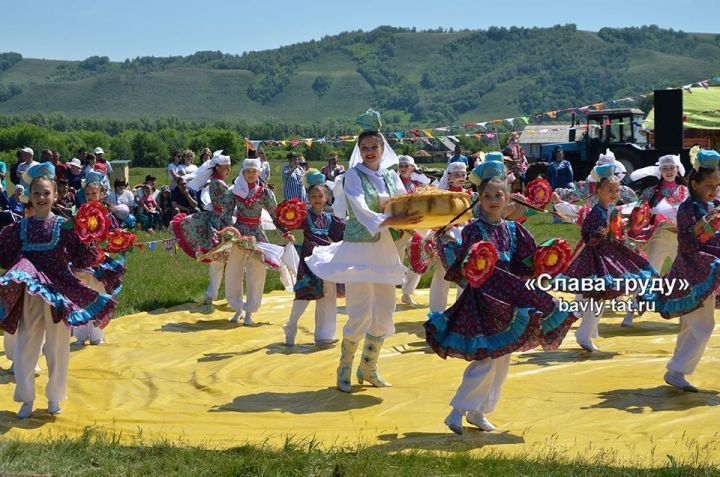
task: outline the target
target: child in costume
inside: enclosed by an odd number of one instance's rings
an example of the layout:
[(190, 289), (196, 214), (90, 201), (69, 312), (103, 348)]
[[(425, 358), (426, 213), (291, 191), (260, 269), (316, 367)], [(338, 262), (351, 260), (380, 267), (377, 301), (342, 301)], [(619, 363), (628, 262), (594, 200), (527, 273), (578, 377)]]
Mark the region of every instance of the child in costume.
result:
[[(174, 217), (171, 223), (173, 231), (178, 240), (179, 245), (191, 258), (196, 258), (196, 252), (210, 249), (217, 245), (217, 238), (216, 233), (226, 227), (232, 227), (232, 220), (236, 210), (236, 201), (235, 196), (224, 181), (231, 171), (231, 156), (222, 155), (222, 151), (216, 151), (214, 155), (200, 166), (187, 186), (193, 190), (200, 190), (204, 187), (208, 188), (210, 199), (210, 206), (207, 210), (191, 215), (179, 214)], [(210, 306), (217, 297), (223, 275), (226, 271), (226, 261), (230, 258), (227, 254), (209, 262), (209, 285), (205, 292), (205, 304)]]
[(677, 255), (666, 278), (670, 280), (688, 280), (689, 288), (685, 290), (675, 290), (671, 294), (657, 297), (657, 311), (666, 319), (679, 316), (681, 326), (673, 356), (667, 365), (667, 372), (664, 378), (667, 383), (688, 392), (697, 392), (697, 388), (689, 383), (684, 376), (693, 374), (715, 327), (714, 312), (716, 308), (716, 290), (720, 283), (720, 237), (716, 231), (720, 228), (718, 216), (720, 179), (718, 168), (720, 154), (713, 150), (701, 150), (696, 156), (688, 178), (690, 196), (679, 207), (677, 213), (678, 243)]
[[(350, 167), (342, 180), (343, 193), (335, 195), (335, 214), (342, 206), (339, 201), (345, 201), (349, 216), (342, 241), (325, 247), (316, 247), (312, 256), (305, 260), (312, 272), (321, 279), (346, 284), (346, 307), (348, 319), (343, 331), (340, 362), (337, 371), (337, 386), (340, 391), (351, 392), (351, 368), (360, 340), (365, 337), (361, 361), (356, 373), (359, 384), (368, 381), (375, 387), (389, 386), (377, 373), (377, 364), (382, 342), (394, 333), (395, 287), (403, 282), (405, 271), (389, 231), (389, 226), (418, 223), (422, 218), (414, 214), (407, 217), (390, 217), (382, 212), (384, 203), (394, 195), (406, 193), (398, 174), (388, 168), (397, 163), (397, 157), (378, 129), (368, 129), (359, 135), (350, 162)], [(358, 119), (370, 127), (379, 127), (379, 113), (369, 111)]]
[[(407, 193), (409, 194), (413, 193), (421, 186), (427, 185), (431, 182), (425, 175), (417, 173), (414, 159), (410, 156), (404, 155), (398, 157), (398, 165), (399, 175)], [(408, 268), (403, 282), (401, 302), (413, 306), (419, 305), (412, 297), (423, 274), (416, 273), (410, 268)], [(395, 242), (401, 260), (403, 260), (407, 251), (407, 247), (413, 236), (412, 231), (399, 231), (400, 235)]]
[[(631, 180), (636, 181), (651, 176), (657, 177), (657, 184), (647, 188), (642, 191), (639, 198), (639, 205), (648, 204), (651, 214), (650, 230), (642, 232), (645, 243), (644, 247), (649, 263), (661, 274), (666, 259), (674, 260), (677, 254), (678, 245), (677, 222), (677, 211), (680, 205), (689, 196), (684, 178), (685, 170), (678, 155), (665, 155), (660, 157), (656, 165), (634, 171), (631, 175)], [(621, 326), (632, 326), (634, 312), (629, 310)]]
[[(226, 297), (229, 304), (236, 313), (231, 319), (231, 322), (238, 323), (245, 312), (243, 324), (253, 326), (252, 314), (258, 311), (261, 305), (266, 275), (266, 264), (281, 263), (280, 255), (272, 257), (233, 245), (226, 267)], [(234, 225), (242, 236), (253, 237), (259, 247), (265, 244), (270, 245), (261, 224), (261, 217), (263, 208), (274, 218), (274, 213), (277, 203), (274, 193), (259, 181), (259, 175), (262, 165), (260, 159), (244, 159), (241, 172), (234, 184), (232, 191), (235, 196), (237, 219)], [(243, 278), (247, 283), (247, 299), (243, 301)], [(268, 246), (267, 253), (273, 253)]]
[[(99, 293), (104, 293), (116, 297), (122, 287), (122, 277), (127, 270), (124, 259), (115, 259), (106, 254), (101, 262), (93, 267), (79, 267), (73, 263), (71, 268), (76, 276), (86, 285)], [(75, 340), (75, 345), (82, 346), (87, 340), (92, 345), (99, 345), (104, 343), (104, 329), (96, 322), (91, 322), (73, 328), (72, 333)], [(85, 179), (83, 189), (86, 203), (104, 203), (105, 189), (103, 185), (104, 177), (100, 172), (90, 172)], [(119, 228), (117, 218), (112, 214), (108, 212), (108, 230), (112, 231)]]
[(51, 207), (57, 195), (54, 167), (49, 162), (30, 167), (27, 174), (30, 185), (28, 191), (35, 210), (35, 216), (10, 225), (0, 232), (0, 267), (8, 269), (0, 279), (0, 326), (4, 331), (16, 335), (14, 363), (16, 381), (15, 400), (23, 403), (18, 413), (19, 418), (31, 417), (35, 401), (34, 369), (38, 359), (44, 334), (47, 340), (44, 348), (48, 365), (49, 379), (46, 390), (49, 414), (61, 413), (60, 401), (66, 399), (69, 356), (70, 326), (76, 326), (93, 321), (106, 324), (117, 306), (111, 295), (98, 293), (85, 285), (73, 274), (68, 264), (70, 259), (75, 267), (92, 267), (102, 259), (101, 251), (92, 243), (84, 245), (74, 230), (62, 227), (66, 220), (51, 213)]
[(479, 245), (494, 246), (498, 258), (494, 269), (483, 283), (468, 283), (455, 304), (442, 313), (431, 313), (425, 325), (427, 342), (441, 358), (456, 357), (472, 361), (464, 373), (462, 382), (451, 402), (452, 410), (445, 420), (445, 424), (455, 433), (463, 434), (463, 416), (469, 423), (487, 432), (496, 428), (484, 415), (493, 411), (499, 399), (501, 387), (507, 376), (511, 353), (541, 346), (546, 350), (558, 348), (576, 316), (559, 310), (556, 300), (546, 292), (526, 289), (525, 281), (533, 275), (533, 270), (524, 264), (523, 260), (535, 253), (536, 247), (533, 237), (522, 225), (502, 219), (503, 211), (509, 200), (510, 194), (502, 161), (488, 161), (474, 169), (482, 181), (478, 188), (482, 210), (480, 218), (463, 229), (461, 249), (445, 278), (465, 285), (466, 262), (473, 266), (484, 267), (487, 262), (474, 257), (471, 252)]
[(337, 307), (337, 284), (323, 280), (312, 273), (305, 262), (305, 258), (310, 257), (317, 246), (326, 246), (342, 240), (345, 227), (345, 221), (324, 210), (328, 194), (324, 175), (316, 170), (311, 169), (303, 176), (303, 182), (306, 188), (309, 201), (307, 217), (300, 226), (303, 231), (303, 241), (295, 288), (295, 298), (289, 319), (284, 328), (286, 346), (294, 346), (298, 322), (311, 300), (315, 300), (315, 345), (325, 346), (335, 342)]
[[(597, 202), (587, 215), (582, 224), (581, 241), (566, 272), (564, 277), (575, 279), (602, 279), (605, 288), (591, 291), (583, 291), (576, 297), (576, 301), (583, 301), (582, 321), (576, 332), (576, 339), (579, 345), (588, 352), (600, 351), (591, 339), (598, 337), (598, 324), (603, 311), (595, 307), (603, 305), (603, 301), (617, 298), (625, 293), (624, 282), (633, 280), (648, 283), (651, 278), (657, 278), (658, 274), (653, 266), (639, 254), (629, 248), (621, 241), (615, 238), (610, 225), (613, 210), (620, 193), (620, 181), (614, 174), (614, 164), (605, 164), (593, 167), (592, 174), (596, 184)], [(637, 298), (641, 301), (649, 301), (652, 297), (648, 294)], [(624, 281), (616, 284), (620, 278)]]

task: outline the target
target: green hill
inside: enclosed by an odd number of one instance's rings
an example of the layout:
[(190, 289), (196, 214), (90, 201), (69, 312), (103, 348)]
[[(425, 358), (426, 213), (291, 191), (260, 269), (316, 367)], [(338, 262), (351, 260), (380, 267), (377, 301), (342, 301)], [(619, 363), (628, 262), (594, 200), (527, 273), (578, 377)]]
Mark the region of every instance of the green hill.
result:
[(435, 124), (448, 121), (468, 121), (517, 116), (644, 93), (656, 87), (674, 86), (718, 75), (720, 68), (720, 35), (686, 33), (651, 27), (617, 29), (605, 28), (597, 32), (578, 31), (573, 24), (548, 28), (497, 28), (469, 31), (421, 31), (383, 26), (370, 32), (349, 32), (271, 50), (235, 55), (204, 51), (185, 57), (146, 57), (111, 63), (106, 57), (92, 57), (80, 62), (27, 59), (11, 54), (0, 54), (0, 115), (60, 112), (70, 117), (121, 119), (173, 116), (190, 121), (215, 121), (223, 119), (284, 122), (352, 118), (368, 107), (379, 108), (392, 123)]

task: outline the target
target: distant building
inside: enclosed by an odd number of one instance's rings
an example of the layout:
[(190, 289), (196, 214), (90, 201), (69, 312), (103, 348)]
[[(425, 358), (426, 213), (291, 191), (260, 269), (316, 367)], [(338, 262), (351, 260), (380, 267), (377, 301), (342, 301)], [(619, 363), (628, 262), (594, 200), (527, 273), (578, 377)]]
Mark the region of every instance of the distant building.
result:
[(447, 137), (441, 136), (442, 137), (437, 137), (430, 141), (428, 145), (423, 150), (431, 155), (431, 162), (445, 162), (452, 154), (457, 144)]

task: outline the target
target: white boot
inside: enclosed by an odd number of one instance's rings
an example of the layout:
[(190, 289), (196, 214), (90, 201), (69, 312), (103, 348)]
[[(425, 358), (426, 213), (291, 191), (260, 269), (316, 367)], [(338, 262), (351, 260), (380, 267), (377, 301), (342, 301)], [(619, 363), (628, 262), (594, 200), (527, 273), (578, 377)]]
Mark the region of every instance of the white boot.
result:
[(447, 427), (455, 433), (459, 435), (463, 435), (463, 422), (464, 412), (460, 410), (453, 408), (449, 415), (445, 418), (444, 423)]
[(698, 389), (687, 381), (683, 373), (676, 372), (668, 370), (664, 376), (664, 381), (668, 384), (675, 387), (680, 389), (686, 392), (690, 392), (697, 393)]
[(466, 420), (471, 424), (484, 431), (488, 432), (496, 429), (496, 426), (491, 423), (482, 413), (475, 413), (471, 412), (467, 414)]

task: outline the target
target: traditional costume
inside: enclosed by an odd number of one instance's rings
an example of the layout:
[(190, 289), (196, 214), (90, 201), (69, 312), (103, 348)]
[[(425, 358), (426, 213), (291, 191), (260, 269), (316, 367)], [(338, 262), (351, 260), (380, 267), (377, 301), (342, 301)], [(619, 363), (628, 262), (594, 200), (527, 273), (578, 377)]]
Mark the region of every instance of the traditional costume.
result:
[[(582, 321), (576, 332), (576, 338), (579, 345), (587, 351), (598, 351), (597, 347), (592, 343), (592, 339), (598, 337), (598, 324), (603, 312), (594, 309), (590, 300), (600, 302), (616, 298), (625, 293), (625, 282), (634, 280), (649, 283), (649, 279), (658, 277), (657, 271), (646, 259), (617, 240), (610, 227), (610, 220), (613, 207), (607, 209), (597, 202), (582, 222), (581, 241), (577, 247), (572, 260), (563, 277), (573, 279), (591, 279), (602, 282), (595, 291), (584, 291), (577, 296), (576, 300), (585, 302)], [(612, 163), (593, 167), (593, 174), (598, 185), (603, 178), (611, 177), (614, 172)], [(647, 293), (643, 296), (639, 296), (638, 300), (647, 301), (653, 298)]]
[[(343, 338), (340, 362), (337, 372), (337, 387), (344, 392), (351, 392), (351, 366), (360, 340), (365, 336), (362, 358), (356, 374), (361, 385), (366, 380), (376, 387), (388, 386), (377, 373), (377, 363), (383, 340), (395, 333), (393, 314), (395, 310), (395, 287), (403, 282), (405, 271), (388, 228), (381, 225), (389, 217), (382, 212), (384, 203), (396, 194), (404, 194), (405, 190), (397, 173), (387, 168), (398, 163), (396, 154), (383, 137), (384, 148), (378, 170), (372, 170), (363, 165), (357, 142), (350, 160), (350, 167), (342, 180), (342, 193), (335, 196), (335, 214), (344, 207), (349, 215), (342, 242), (322, 247), (316, 247), (312, 256), (307, 258), (306, 262), (312, 272), (323, 280), (346, 284), (346, 308), (348, 319), (343, 331)], [(367, 115), (376, 115), (379, 124), (379, 114), (369, 111)]]
[[(681, 327), (672, 359), (667, 364), (666, 382), (687, 391), (697, 392), (696, 388), (688, 383), (684, 376), (693, 373), (707, 345), (715, 326), (714, 312), (717, 306), (716, 299), (716, 290), (720, 284), (720, 235), (713, 229), (704, 237), (697, 236), (694, 229), (699, 221), (710, 222), (708, 212), (720, 206), (720, 200), (715, 200), (707, 204), (690, 195), (679, 207), (677, 213), (678, 246), (677, 255), (666, 278), (671, 281), (687, 280), (690, 288), (682, 290), (674, 290), (670, 295), (657, 296), (657, 311), (666, 319), (679, 316)], [(713, 150), (700, 150), (694, 162), (693, 168), (717, 169), (720, 158), (720, 154)]]
[[(576, 316), (559, 310), (557, 302), (550, 294), (537, 290), (528, 290), (524, 283), (534, 272), (522, 262), (536, 251), (536, 244), (531, 234), (521, 225), (511, 221), (489, 222), (482, 216), (476, 221), (465, 227), (462, 233), (462, 244), (456, 259), (444, 278), (465, 285), (463, 270), (472, 246), (481, 241), (490, 242), (497, 249), (498, 259), (493, 272), (478, 288), (468, 285), (453, 306), (441, 313), (431, 313), (425, 325), (427, 342), (441, 358), (456, 357), (472, 361), (463, 375), (463, 381), (450, 404), (454, 408), (444, 422), (456, 433), (462, 434), (462, 419), (468, 412), (467, 421), (484, 430), (491, 430), (495, 427), (483, 416), (493, 410), (500, 397), (500, 389), (507, 376), (511, 353), (541, 346), (546, 350), (558, 348)], [(490, 161), (476, 168), (480, 178), (486, 180), (504, 176), (503, 163)]]
[[(308, 205), (307, 218), (299, 225), (303, 232), (303, 242), (300, 252), (300, 261), (297, 274), (297, 281), (294, 287), (295, 297), (289, 319), (284, 328), (286, 339), (286, 345), (290, 346), (294, 345), (297, 329), (298, 321), (311, 301), (315, 301), (315, 345), (325, 346), (334, 342), (335, 338), (337, 311), (337, 289), (343, 286), (320, 278), (312, 273), (305, 260), (312, 255), (314, 249), (318, 246), (326, 246), (342, 240), (345, 227), (345, 221), (324, 211), (317, 215)], [(313, 186), (325, 186), (325, 176), (321, 173), (311, 170), (304, 175), (303, 182), (307, 189)], [(340, 292), (344, 293), (344, 286)]]
[[(8, 270), (0, 278), (0, 326), (4, 332), (16, 334), (14, 361), (16, 381), (15, 400), (24, 403), (17, 417), (25, 418), (31, 415), (35, 396), (34, 373), (44, 335), (46, 341), (44, 349), (48, 364), (49, 380), (46, 390), (50, 413), (61, 412), (60, 401), (66, 399), (69, 352), (70, 327), (94, 321), (101, 327), (106, 326), (117, 304), (111, 295), (96, 292), (84, 284), (72, 273), (68, 261), (80, 268), (96, 266), (102, 258), (101, 252), (93, 243), (83, 244), (74, 230), (63, 227), (67, 219), (52, 214), (44, 218), (26, 218), (3, 229), (0, 233), (0, 267)], [(28, 183), (41, 176), (53, 179), (56, 173), (50, 163), (43, 163), (28, 170)]]

